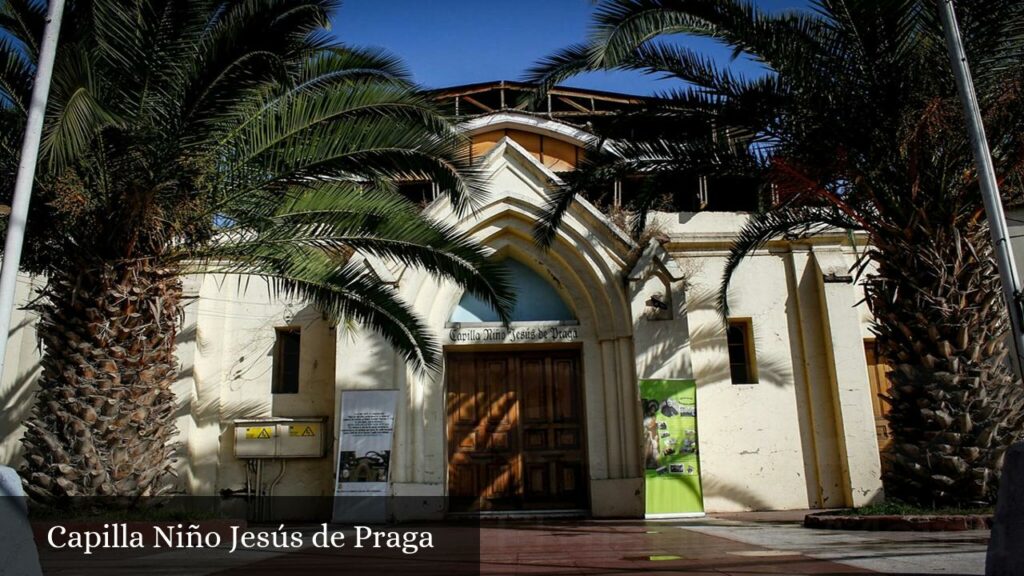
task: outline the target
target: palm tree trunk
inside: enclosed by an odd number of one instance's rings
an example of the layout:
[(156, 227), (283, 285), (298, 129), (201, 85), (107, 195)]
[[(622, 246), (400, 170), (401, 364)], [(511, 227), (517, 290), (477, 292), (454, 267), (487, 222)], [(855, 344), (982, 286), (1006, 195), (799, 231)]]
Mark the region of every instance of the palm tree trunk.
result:
[(130, 500), (161, 492), (161, 480), (170, 470), (171, 439), (176, 432), (173, 419), (175, 404), (171, 386), (176, 377), (175, 338), (181, 314), (181, 284), (176, 270), (163, 268), (145, 260), (122, 263), (92, 263), (50, 278), (34, 308), (39, 312), (38, 334), (43, 344), (41, 383), (25, 433), (26, 464), (21, 471), (27, 492), (36, 499), (47, 501), (73, 496), (122, 496)]
[(1021, 436), (1024, 411), (1024, 388), (1015, 379), (1007, 358), (1008, 319), (985, 222), (972, 222), (953, 227), (932, 224), (923, 208), (904, 229), (887, 228), (873, 238), (878, 273), (868, 278), (865, 286), (868, 302), (875, 317), (879, 352), (894, 369), (889, 374), (893, 387), (883, 399), (892, 405), (888, 415), (894, 447), (882, 472), (887, 495), (922, 505), (974, 505), (994, 501), (1004, 451)]

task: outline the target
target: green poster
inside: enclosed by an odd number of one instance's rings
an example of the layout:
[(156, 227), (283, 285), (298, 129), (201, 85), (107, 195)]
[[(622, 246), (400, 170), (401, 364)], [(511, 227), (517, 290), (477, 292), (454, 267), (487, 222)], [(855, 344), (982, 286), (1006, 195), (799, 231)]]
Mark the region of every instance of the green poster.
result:
[(703, 503), (699, 471), (698, 443), (696, 409), (696, 385), (694, 380), (640, 380), (640, 387), (643, 418), (644, 462), (646, 486), (646, 515), (650, 517), (703, 512)]

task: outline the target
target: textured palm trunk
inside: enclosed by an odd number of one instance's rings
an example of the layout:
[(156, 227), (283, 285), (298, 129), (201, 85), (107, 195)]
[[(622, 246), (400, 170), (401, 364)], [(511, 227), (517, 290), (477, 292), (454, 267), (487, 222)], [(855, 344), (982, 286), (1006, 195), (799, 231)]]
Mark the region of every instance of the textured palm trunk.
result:
[(24, 439), (26, 463), (21, 472), (28, 493), (36, 499), (46, 501), (75, 496), (114, 496), (130, 500), (159, 493), (162, 479), (170, 470), (171, 440), (176, 431), (173, 419), (175, 404), (171, 388), (177, 369), (173, 351), (181, 310), (181, 284), (174, 270), (157, 267), (144, 260), (121, 264), (100, 264), (50, 278), (36, 307), (40, 315), (38, 329), (43, 348), (40, 386)]
[(924, 211), (907, 228), (891, 229), (874, 238), (878, 271), (866, 283), (867, 300), (876, 319), (879, 352), (893, 368), (889, 376), (893, 385), (889, 397), (882, 397), (892, 405), (888, 415), (894, 446), (883, 474), (887, 495), (925, 505), (969, 505), (994, 501), (1004, 452), (1011, 443), (1021, 438), (1024, 408), (1024, 390), (1007, 361), (1008, 317), (992, 255), (987, 226), (982, 222), (963, 225), (960, 231), (930, 224)]

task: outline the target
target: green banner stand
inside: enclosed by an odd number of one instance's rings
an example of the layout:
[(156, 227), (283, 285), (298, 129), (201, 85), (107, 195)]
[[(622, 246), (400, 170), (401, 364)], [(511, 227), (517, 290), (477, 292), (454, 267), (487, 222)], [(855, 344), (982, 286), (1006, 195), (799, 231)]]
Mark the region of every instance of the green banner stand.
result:
[(643, 419), (644, 460), (646, 492), (646, 518), (703, 515), (704, 511), (700, 477), (697, 422), (696, 383), (691, 379), (640, 379), (640, 391)]

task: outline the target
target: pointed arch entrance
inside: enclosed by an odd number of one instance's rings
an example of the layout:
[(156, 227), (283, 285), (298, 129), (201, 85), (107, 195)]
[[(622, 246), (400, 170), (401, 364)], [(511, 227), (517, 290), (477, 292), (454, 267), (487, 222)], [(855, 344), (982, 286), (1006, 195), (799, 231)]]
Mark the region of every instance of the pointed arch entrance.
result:
[[(394, 494), (448, 496), (450, 511), (500, 509), (586, 509), (595, 517), (643, 515), (643, 486), (632, 313), (626, 280), (629, 253), (637, 247), (586, 200), (573, 204), (549, 249), (538, 248), (532, 233), (548, 199), (546, 185), (558, 176), (516, 142), (504, 137), (480, 160), (480, 169), (489, 184), (491, 198), (468, 215), (457, 214), (442, 200), (427, 208), (426, 216), (449, 224), (493, 250), (492, 257), (528, 270), (569, 309), (569, 318), (516, 320), (508, 327), (479, 315), (459, 316), (473, 306), (458, 287), (413, 270), (401, 273), (399, 289), (428, 325), (433, 326), (446, 355), (441, 374), (397, 370), (396, 385), (404, 396), (397, 413), (395, 463)], [(453, 472), (454, 455), (462, 450), (464, 462), (475, 462), (470, 473)], [(522, 424), (528, 407), (537, 411), (537, 431)], [(545, 457), (534, 462), (522, 447), (533, 441)], [(486, 411), (504, 403), (516, 421)], [(546, 404), (528, 404), (524, 395), (536, 392)], [(448, 419), (460, 410), (464, 422), (456, 427)], [(523, 386), (524, 379), (543, 381), (536, 389)], [(487, 382), (503, 383), (488, 389)], [(543, 498), (536, 487), (546, 488)]]
[(501, 326), (497, 313), (473, 294), (462, 295), (448, 322), (452, 334), (466, 335), (470, 342), (500, 341), (502, 345), (488, 349), (450, 348), (446, 354), (446, 421), (449, 511), (453, 513), (526, 510), (584, 510), (588, 508), (584, 419), (580, 354), (578, 344), (541, 344), (513, 345), (518, 337), (557, 340), (557, 332), (575, 332), (578, 322), (570, 307), (546, 278), (512, 257), (501, 262), (518, 298), (512, 313), (512, 327)]

